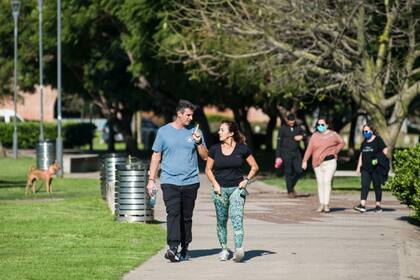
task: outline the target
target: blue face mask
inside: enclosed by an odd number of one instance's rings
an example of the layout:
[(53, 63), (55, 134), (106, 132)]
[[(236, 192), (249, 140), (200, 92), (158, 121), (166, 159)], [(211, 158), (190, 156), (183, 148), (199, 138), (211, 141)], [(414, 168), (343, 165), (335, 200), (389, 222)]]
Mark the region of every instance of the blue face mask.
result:
[(322, 133), (326, 131), (327, 128), (326, 127), (324, 124), (321, 124), (317, 125), (317, 130)]
[(372, 131), (363, 131), (363, 135), (366, 140), (369, 140), (372, 136), (373, 135)]

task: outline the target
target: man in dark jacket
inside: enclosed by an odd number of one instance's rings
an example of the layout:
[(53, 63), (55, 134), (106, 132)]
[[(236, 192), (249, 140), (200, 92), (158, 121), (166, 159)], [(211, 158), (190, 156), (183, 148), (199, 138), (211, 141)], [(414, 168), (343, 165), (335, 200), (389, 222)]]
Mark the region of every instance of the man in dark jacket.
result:
[(288, 193), (289, 198), (296, 198), (296, 193), (294, 188), (298, 180), (303, 172), (301, 166), (302, 160), (302, 156), (299, 147), (299, 143), (306, 138), (304, 131), (301, 127), (296, 125), (296, 120), (294, 114), (288, 114), (286, 120), (286, 125), (282, 125), (279, 130), (276, 153), (276, 162), (281, 158), (283, 161), (286, 185)]

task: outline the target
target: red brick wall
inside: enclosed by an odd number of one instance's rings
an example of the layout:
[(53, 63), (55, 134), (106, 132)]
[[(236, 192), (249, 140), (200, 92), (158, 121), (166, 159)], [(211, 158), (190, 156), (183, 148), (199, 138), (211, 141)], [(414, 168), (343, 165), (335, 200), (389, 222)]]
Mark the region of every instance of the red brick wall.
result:
[[(19, 115), (26, 120), (40, 120), (40, 93), (39, 88), (37, 85), (34, 93), (26, 92), (18, 92), (17, 113)], [(57, 97), (57, 91), (50, 86), (45, 86), (43, 91), (44, 93), (43, 103), (44, 105), (44, 121), (49, 122), (54, 121), (54, 108)], [(0, 106), (1, 108), (14, 109), (13, 102), (13, 97), (5, 98)]]

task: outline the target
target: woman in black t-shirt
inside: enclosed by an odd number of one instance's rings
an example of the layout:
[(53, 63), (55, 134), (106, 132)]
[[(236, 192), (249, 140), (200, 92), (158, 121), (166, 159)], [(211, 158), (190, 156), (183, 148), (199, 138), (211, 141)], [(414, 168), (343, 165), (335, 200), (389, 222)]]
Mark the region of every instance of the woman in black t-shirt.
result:
[[(229, 252), (227, 246), (227, 227), (228, 213), (232, 223), (233, 227), (235, 248), (234, 261), (240, 262), (244, 255), (244, 251), (242, 247), (244, 231), (243, 230), (243, 218), (245, 198), (248, 193), (245, 188), (258, 171), (258, 166), (250, 150), (245, 143), (245, 138), (240, 132), (236, 123), (232, 121), (223, 120), (218, 131), (220, 143), (210, 147), (205, 170), (206, 174), (213, 186), (213, 191), (212, 198), (216, 209), (217, 225), (217, 234), (222, 250), (219, 256), (219, 260), (226, 261), (229, 257)], [(251, 167), (246, 177), (243, 176), (242, 166), (245, 162)]]
[(368, 124), (363, 126), (363, 136), (365, 139), (360, 148), (360, 154), (356, 171), (356, 173), (361, 175), (361, 200), (359, 205), (354, 207), (354, 209), (360, 212), (366, 212), (366, 201), (371, 183), (373, 184), (375, 192), (376, 202), (375, 212), (382, 212), (381, 204), (382, 194), (381, 185), (386, 181), (382, 178), (387, 175), (381, 171), (385, 170), (387, 174), (389, 170), (389, 162), (387, 158), (388, 150), (382, 138), (378, 135), (376, 133), (372, 125)]

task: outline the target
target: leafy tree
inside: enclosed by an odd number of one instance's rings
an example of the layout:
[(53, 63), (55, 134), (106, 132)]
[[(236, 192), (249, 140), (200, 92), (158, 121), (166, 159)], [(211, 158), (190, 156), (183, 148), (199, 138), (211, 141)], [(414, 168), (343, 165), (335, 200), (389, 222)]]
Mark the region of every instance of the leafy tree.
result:
[[(168, 51), (168, 57), (176, 57), (185, 64), (194, 66), (191, 73), (197, 77), (197, 72), (216, 77), (228, 76), (231, 81), (239, 72), (243, 72), (242, 79), (250, 72), (249, 79), (255, 72), (267, 80), (259, 79), (272, 94), (281, 94), (305, 92), (313, 95), (344, 91), (348, 92), (354, 102), (368, 114), (389, 146), (393, 149), (403, 121), (407, 116), (408, 108), (413, 99), (420, 94), (419, 65), (420, 53), (418, 39), (420, 30), (417, 18), (420, 8), (418, 1), (411, 0), (403, 1), (390, 0), (378, 1), (308, 1), (304, 0), (282, 1), (269, 1), (194, 0), (172, 2), (171, 13), (167, 13), (167, 21), (174, 36), (164, 46)], [(226, 74), (230, 65), (235, 65), (236, 61), (244, 62), (242, 70)], [(287, 91), (288, 87), (296, 88), (292, 91)]]

